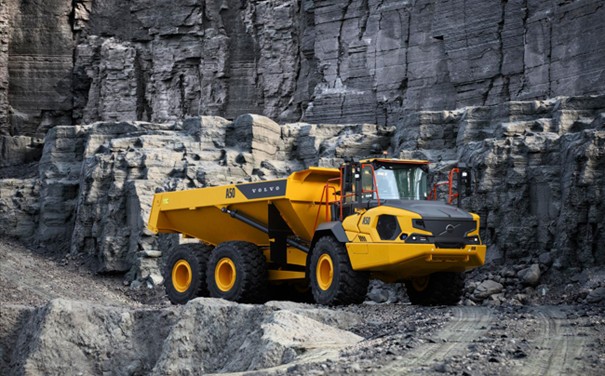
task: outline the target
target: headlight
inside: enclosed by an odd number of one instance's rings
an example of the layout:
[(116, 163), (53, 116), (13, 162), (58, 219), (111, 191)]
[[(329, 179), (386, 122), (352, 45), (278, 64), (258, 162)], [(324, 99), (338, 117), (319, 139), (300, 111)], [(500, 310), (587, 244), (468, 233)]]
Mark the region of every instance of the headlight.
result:
[(469, 245), (480, 245), (481, 243), (479, 236), (471, 236), (469, 237), (465, 237), (464, 242), (465, 240), (465, 244)]
[(418, 243), (422, 244), (427, 243), (431, 243), (433, 240), (431, 236), (422, 235), (416, 234), (410, 234), (405, 241), (407, 243)]
[(376, 229), (382, 241), (383, 240), (394, 240), (398, 237), (401, 232), (401, 229), (398, 222), (396, 217), (391, 215), (379, 215)]

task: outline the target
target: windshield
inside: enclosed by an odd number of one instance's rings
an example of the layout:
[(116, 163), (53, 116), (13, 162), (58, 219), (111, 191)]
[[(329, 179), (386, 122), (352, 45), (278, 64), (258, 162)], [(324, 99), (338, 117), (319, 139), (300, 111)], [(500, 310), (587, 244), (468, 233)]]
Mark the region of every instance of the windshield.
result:
[(427, 173), (418, 166), (399, 166), (392, 168), (381, 166), (375, 170), (376, 182), (378, 189), (379, 198), (386, 200), (390, 199), (413, 200), (425, 200), (428, 194), (427, 183)]

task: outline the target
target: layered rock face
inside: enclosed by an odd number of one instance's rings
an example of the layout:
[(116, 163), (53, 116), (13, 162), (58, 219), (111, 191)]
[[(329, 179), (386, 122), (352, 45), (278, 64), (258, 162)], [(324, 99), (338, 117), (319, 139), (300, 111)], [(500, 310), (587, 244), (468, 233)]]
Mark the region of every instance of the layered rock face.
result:
[(604, 97), (600, 97), (564, 98), (541, 101), (511, 102), (489, 107), (471, 107), (455, 111), (419, 112), (402, 117), (393, 138), (393, 147), (404, 156), (419, 157), (441, 162), (436, 167), (452, 167), (451, 159), (472, 166), (476, 180), (473, 195), (463, 201), (463, 205), (482, 216), (483, 238), (490, 246), (489, 257), (511, 259), (534, 257), (547, 252), (557, 267), (603, 265), (605, 227), (599, 217), (605, 213), (603, 202), (605, 170)]
[(605, 41), (600, 36), (605, 34), (605, 8), (599, 0), (560, 1), (520, 0), (493, 2), (461, 0), (444, 1), (314, 0), (201, 1), (183, 0), (173, 2), (142, 0), (129, 1), (49, 0), (25, 3), (13, 0), (3, 3), (0, 12), (0, 63), (0, 98), (0, 134), (40, 136), (52, 125), (79, 124), (108, 120), (161, 122), (201, 115), (218, 115), (232, 120), (244, 113), (259, 113), (281, 122), (304, 120), (314, 123), (356, 123), (393, 124), (404, 110), (451, 110), (465, 106), (490, 105), (508, 101), (603, 93), (605, 89)]
[[(369, 124), (320, 126), (304, 123), (289, 124), (281, 126), (269, 119), (258, 115), (242, 115), (233, 122), (217, 117), (192, 118), (182, 122), (158, 124), (139, 122), (101, 122), (85, 126), (59, 126), (51, 129), (46, 139), (44, 151), (39, 167), (39, 179), (1, 179), (0, 213), (8, 219), (1, 231), (5, 234), (35, 241), (39, 246), (63, 249), (75, 256), (85, 255), (95, 271), (127, 271), (137, 264), (137, 255), (171, 248), (179, 239), (153, 236), (145, 229), (153, 194), (160, 191), (183, 189), (281, 177), (310, 165), (336, 165), (343, 157), (375, 153), (388, 147), (390, 133), (378, 126)], [(12, 222), (24, 223), (19, 227), (11, 226)]]

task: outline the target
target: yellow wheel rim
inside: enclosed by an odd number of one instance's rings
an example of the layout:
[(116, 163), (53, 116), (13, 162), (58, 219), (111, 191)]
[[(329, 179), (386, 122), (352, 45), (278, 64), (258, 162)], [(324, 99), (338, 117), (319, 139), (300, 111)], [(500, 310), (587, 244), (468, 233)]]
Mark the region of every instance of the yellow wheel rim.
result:
[(318, 285), (320, 289), (325, 291), (329, 289), (332, 284), (333, 280), (334, 270), (333, 263), (331, 257), (327, 254), (322, 254), (319, 259), (316, 268), (316, 274)]
[(425, 290), (428, 286), (429, 282), (429, 276), (422, 276), (424, 277), (420, 277), (414, 278), (412, 280), (412, 284), (415, 290), (420, 292)]
[(178, 260), (174, 265), (172, 269), (172, 283), (176, 291), (182, 293), (188, 290), (191, 285), (192, 279), (192, 273), (190, 264), (185, 260)]
[(216, 284), (219, 290), (226, 292), (230, 291), (234, 285), (236, 280), (236, 268), (234, 262), (229, 258), (226, 257), (219, 260), (215, 268), (215, 278)]

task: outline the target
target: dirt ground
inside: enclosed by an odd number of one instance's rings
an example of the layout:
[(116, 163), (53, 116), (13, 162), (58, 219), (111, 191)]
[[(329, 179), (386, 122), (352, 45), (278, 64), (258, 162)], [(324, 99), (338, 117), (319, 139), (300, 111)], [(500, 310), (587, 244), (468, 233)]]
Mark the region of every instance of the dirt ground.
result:
[(79, 266), (77, 261), (65, 262), (33, 252), (17, 242), (10, 240), (1, 240), (0, 245), (0, 297), (3, 304), (15, 304), (36, 306), (44, 304), (55, 298), (62, 298), (95, 302), (102, 301), (109, 305), (126, 305), (135, 306), (141, 304), (127, 295), (128, 288), (123, 285), (121, 276), (99, 276)]
[[(605, 307), (589, 305), (491, 306), (419, 307), (404, 302), (395, 304), (365, 304), (334, 309), (360, 314), (364, 321), (350, 330), (366, 339), (341, 351), (339, 355), (327, 361), (317, 362), (294, 363), (290, 366), (252, 372), (254, 374), (345, 374), (354, 373), (391, 375), (402, 374), (430, 375), (437, 374), (466, 375), (601, 375), (605, 367)], [(76, 261), (65, 262), (40, 255), (13, 241), (3, 240), (0, 244), (0, 303), (9, 306), (38, 306), (56, 298), (62, 298), (136, 308), (146, 306), (146, 292), (134, 292), (123, 284), (123, 276), (99, 276), (82, 269)], [(156, 307), (167, 307), (169, 302), (161, 298), (151, 300)]]

